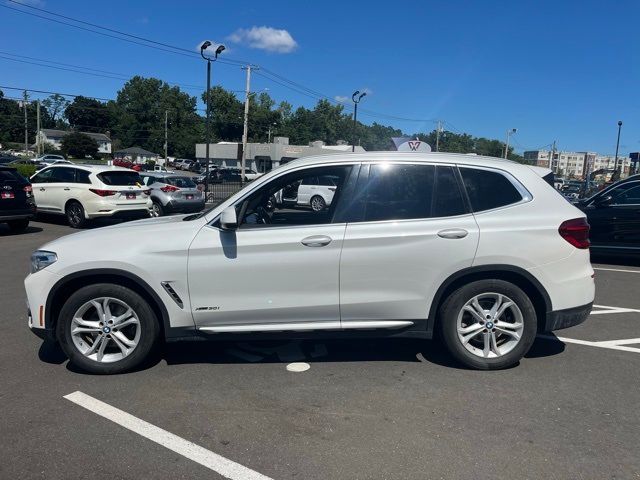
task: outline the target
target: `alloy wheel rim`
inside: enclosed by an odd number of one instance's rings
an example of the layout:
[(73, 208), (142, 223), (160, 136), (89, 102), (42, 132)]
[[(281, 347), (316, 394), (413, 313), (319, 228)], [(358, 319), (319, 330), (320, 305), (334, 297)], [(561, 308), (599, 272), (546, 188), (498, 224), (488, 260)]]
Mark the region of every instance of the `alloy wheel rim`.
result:
[(314, 211), (318, 211), (322, 209), (323, 208), (322, 204), (322, 200), (316, 197), (312, 201), (312, 208)]
[(141, 332), (140, 321), (135, 311), (124, 301), (111, 297), (100, 297), (88, 301), (78, 308), (73, 317), (70, 327), (70, 331), (73, 342), (78, 351), (84, 356), (99, 363), (112, 363), (123, 359), (131, 354), (139, 343)]
[(456, 327), (458, 339), (467, 351), (480, 358), (499, 358), (509, 353), (520, 343), (524, 329), (524, 322), (522, 312), (514, 301), (507, 296), (499, 293), (490, 292), (477, 295), (467, 301), (458, 314)]
[(73, 224), (79, 224), (80, 222), (81, 213), (80, 209), (77, 205), (73, 205), (69, 207), (70, 217), (71, 215), (71, 220)]
[(160, 215), (160, 213), (158, 205), (154, 203), (152, 207), (152, 215), (155, 217), (159, 217)]

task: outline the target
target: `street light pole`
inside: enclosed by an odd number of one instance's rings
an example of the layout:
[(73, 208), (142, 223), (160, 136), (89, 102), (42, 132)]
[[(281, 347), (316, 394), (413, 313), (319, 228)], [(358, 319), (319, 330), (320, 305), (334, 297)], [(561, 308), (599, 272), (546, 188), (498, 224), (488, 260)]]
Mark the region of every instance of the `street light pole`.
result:
[(357, 123), (357, 111), (358, 105), (361, 100), (367, 93), (365, 92), (361, 93), (358, 90), (353, 93), (352, 98), (353, 103), (354, 101), (354, 110), (353, 131), (353, 135), (352, 152), (355, 152), (356, 133)]
[[(204, 55), (204, 51), (213, 44), (209, 40), (203, 42), (200, 48), (200, 52), (203, 59), (207, 60), (207, 82), (205, 99), (206, 97), (206, 114), (205, 139), (206, 143), (205, 150), (206, 163), (205, 170), (205, 202), (207, 202), (209, 181), (210, 135), (210, 103), (211, 65), (212, 59)], [(213, 60), (214, 62), (220, 53), (225, 50), (225, 46), (221, 44), (216, 48)]]
[(621, 131), (622, 121), (618, 121), (618, 130), (616, 148), (615, 156), (614, 169), (614, 175), (617, 170), (618, 166), (618, 160), (619, 144)]
[(504, 155), (504, 158), (507, 159), (509, 146), (510, 135), (515, 134), (517, 131), (516, 127), (511, 129), (508, 129), (506, 132), (506, 143)]

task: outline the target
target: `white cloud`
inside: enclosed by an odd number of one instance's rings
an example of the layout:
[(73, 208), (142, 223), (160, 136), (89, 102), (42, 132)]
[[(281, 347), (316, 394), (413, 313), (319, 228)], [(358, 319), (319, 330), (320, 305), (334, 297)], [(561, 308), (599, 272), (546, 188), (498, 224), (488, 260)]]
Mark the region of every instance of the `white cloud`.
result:
[(249, 29), (238, 29), (228, 37), (228, 40), (234, 43), (246, 44), (251, 48), (259, 49), (277, 53), (289, 53), (295, 50), (298, 45), (289, 32), (283, 29), (276, 29), (271, 27), (263, 26), (260, 27), (254, 26)]
[(334, 100), (340, 103), (345, 103), (350, 101), (350, 98), (346, 96), (335, 95)]
[[(18, 3), (29, 6), (37, 7), (41, 7), (45, 6), (45, 2), (42, 0), (14, 0)], [(11, 2), (7, 2), (8, 5)]]

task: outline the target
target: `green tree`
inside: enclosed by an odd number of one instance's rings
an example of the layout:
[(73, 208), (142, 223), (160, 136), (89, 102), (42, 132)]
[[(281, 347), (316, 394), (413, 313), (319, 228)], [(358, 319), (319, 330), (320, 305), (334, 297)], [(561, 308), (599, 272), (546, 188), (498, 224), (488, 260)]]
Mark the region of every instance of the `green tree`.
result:
[(107, 104), (112, 120), (111, 134), (124, 148), (136, 145), (157, 153), (164, 153), (165, 112), (168, 112), (168, 154), (180, 157), (193, 157), (196, 143), (203, 140), (202, 118), (196, 112), (196, 98), (181, 91), (179, 87), (173, 87), (159, 79), (136, 76), (129, 80), (118, 93), (116, 100)]
[[(209, 92), (210, 104), (212, 141), (240, 141), (242, 137), (243, 129), (244, 107), (242, 102), (238, 99), (234, 93), (226, 90), (220, 86), (216, 86), (211, 88)], [(206, 105), (207, 94), (203, 92), (202, 99), (203, 103)], [(203, 137), (200, 141), (205, 141)]]
[(64, 96), (57, 94), (53, 94), (41, 102), (43, 107), (47, 111), (50, 121), (46, 126), (43, 122), (43, 128), (55, 128), (64, 129), (66, 125), (64, 121), (65, 110), (71, 104)]
[(75, 158), (83, 159), (88, 156), (96, 158), (98, 151), (98, 143), (90, 137), (80, 132), (72, 132), (62, 138), (61, 145), (61, 151), (67, 156)]
[(79, 96), (74, 98), (73, 102), (67, 105), (64, 111), (70, 125), (74, 128), (80, 130), (84, 130), (92, 132), (103, 132), (108, 130), (111, 122), (109, 111), (106, 104), (97, 100), (90, 98)]

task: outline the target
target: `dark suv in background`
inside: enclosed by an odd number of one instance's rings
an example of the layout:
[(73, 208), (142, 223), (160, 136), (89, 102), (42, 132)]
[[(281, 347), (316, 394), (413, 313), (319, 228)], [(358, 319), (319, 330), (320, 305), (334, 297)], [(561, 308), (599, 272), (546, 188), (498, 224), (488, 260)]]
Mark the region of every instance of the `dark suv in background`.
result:
[(25, 230), (36, 212), (36, 205), (34, 199), (30, 182), (18, 173), (15, 168), (0, 165), (0, 223), (7, 223), (10, 229), (17, 232)]

